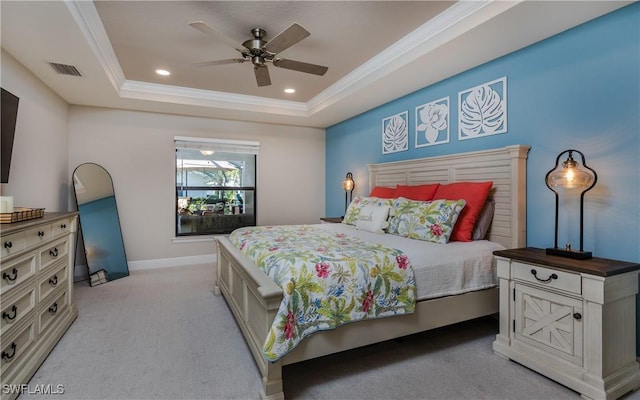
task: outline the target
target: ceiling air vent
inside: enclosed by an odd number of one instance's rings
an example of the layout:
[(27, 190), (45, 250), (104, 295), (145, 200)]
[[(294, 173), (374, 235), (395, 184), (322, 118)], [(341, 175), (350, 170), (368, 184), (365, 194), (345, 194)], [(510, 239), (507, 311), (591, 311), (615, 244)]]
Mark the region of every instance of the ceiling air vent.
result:
[(50, 62), (51, 67), (59, 74), (75, 76), (82, 76), (81, 74), (75, 66), (57, 63)]

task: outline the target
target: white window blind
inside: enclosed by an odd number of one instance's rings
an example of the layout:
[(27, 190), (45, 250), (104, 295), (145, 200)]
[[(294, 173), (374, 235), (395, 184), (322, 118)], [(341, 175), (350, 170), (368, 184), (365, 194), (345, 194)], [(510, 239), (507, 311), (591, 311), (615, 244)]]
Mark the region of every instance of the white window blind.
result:
[(254, 141), (219, 139), (188, 137), (174, 137), (176, 149), (210, 151), (229, 153), (236, 153), (257, 155), (259, 152), (260, 142)]

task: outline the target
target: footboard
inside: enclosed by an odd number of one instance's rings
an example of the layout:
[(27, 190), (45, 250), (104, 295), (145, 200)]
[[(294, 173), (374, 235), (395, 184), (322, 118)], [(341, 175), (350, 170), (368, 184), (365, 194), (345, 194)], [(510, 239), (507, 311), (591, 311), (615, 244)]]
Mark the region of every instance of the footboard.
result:
[(261, 399), (284, 399), (282, 376), (282, 366), (399, 337), (479, 317), (498, 313), (498, 287), (457, 295), (419, 301), (414, 314), (362, 321), (341, 326), (333, 330), (318, 332), (307, 338), (297, 347), (276, 363), (267, 362), (262, 353), (262, 347), (283, 297), (282, 290), (251, 261), (232, 245), (228, 239), (221, 237), (217, 239), (218, 265), (216, 294), (223, 294), (242, 331), (262, 375)]
[(263, 377), (261, 395), (263, 399), (284, 399), (282, 380), (282, 362), (270, 363), (262, 356), (262, 348), (283, 297), (282, 289), (277, 285), (259, 269), (246, 267), (254, 264), (231, 244), (226, 237), (217, 237), (217, 271), (216, 294), (222, 293), (226, 300), (246, 340)]

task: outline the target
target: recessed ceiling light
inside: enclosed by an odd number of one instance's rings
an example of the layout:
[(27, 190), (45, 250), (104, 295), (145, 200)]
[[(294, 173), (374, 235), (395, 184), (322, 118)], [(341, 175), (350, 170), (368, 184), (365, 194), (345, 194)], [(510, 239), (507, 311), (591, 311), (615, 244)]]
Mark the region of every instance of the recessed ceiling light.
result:
[(291, 88), (288, 88), (284, 89), (284, 92), (290, 94), (295, 93), (296, 91), (295, 89)]
[(170, 72), (166, 70), (162, 69), (156, 69), (155, 72), (159, 75), (166, 76), (170, 75)]

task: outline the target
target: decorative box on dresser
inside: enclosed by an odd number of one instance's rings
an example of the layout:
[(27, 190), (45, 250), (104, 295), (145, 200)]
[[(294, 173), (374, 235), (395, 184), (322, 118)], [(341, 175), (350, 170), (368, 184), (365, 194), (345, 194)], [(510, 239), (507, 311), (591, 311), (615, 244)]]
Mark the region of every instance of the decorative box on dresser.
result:
[(581, 260), (547, 255), (544, 249), (523, 248), (496, 251), (497, 271), (500, 284), (500, 307), (499, 332), (493, 344), (494, 352), (536, 371), (578, 392), (585, 398), (600, 399), (614, 399), (640, 387), (640, 370), (636, 357), (636, 295), (638, 291), (638, 271), (640, 264), (600, 258)]
[(77, 213), (73, 212), (44, 213), (44, 217), (16, 223), (0, 225), (1, 246), (0, 315), (0, 371), (2, 386), (0, 393), (2, 400), (16, 398), (20, 393), (19, 386), (27, 383), (77, 316), (77, 310), (72, 301), (73, 294), (74, 261), (77, 225)]

